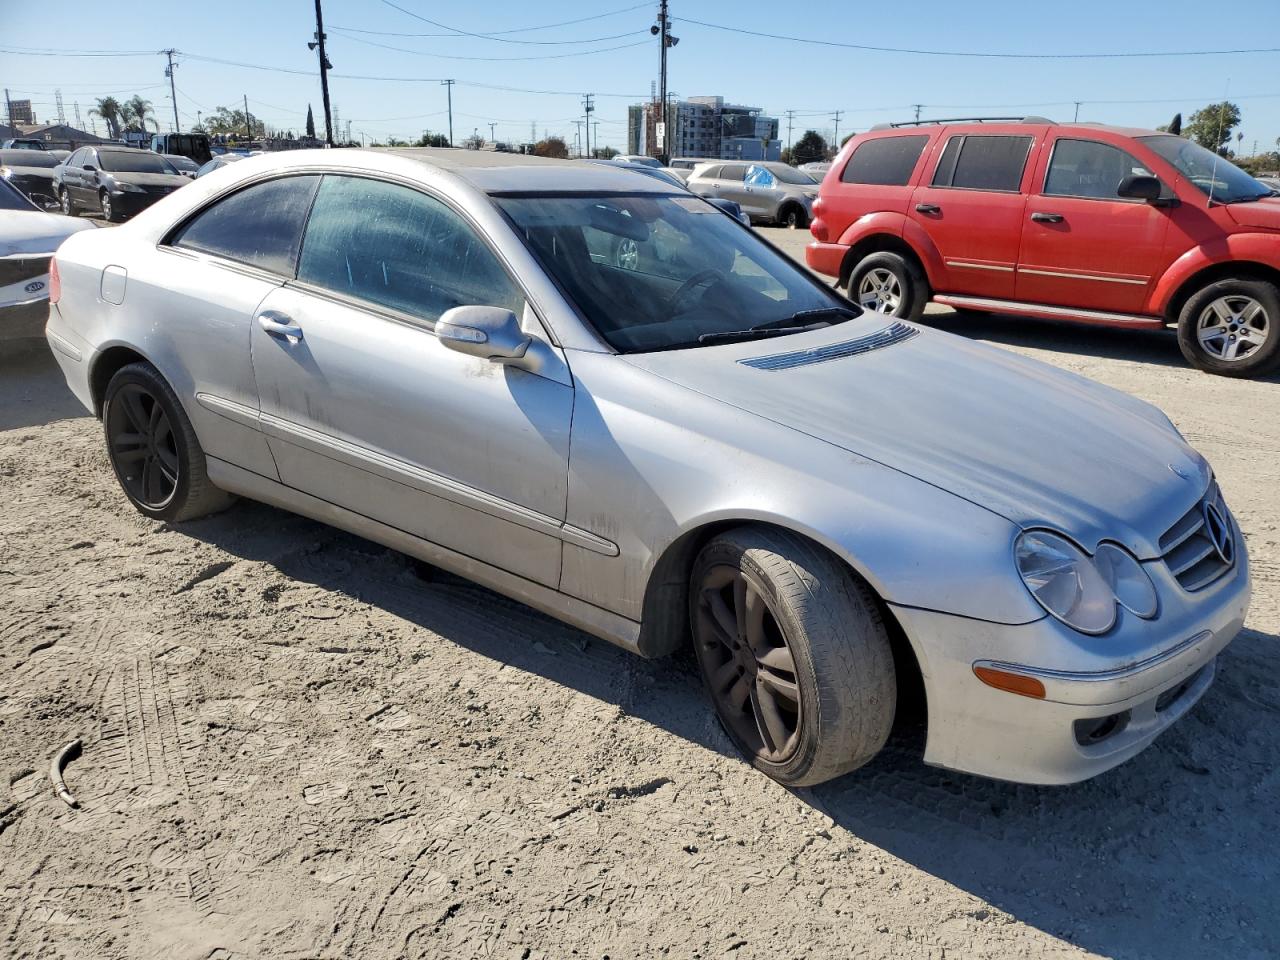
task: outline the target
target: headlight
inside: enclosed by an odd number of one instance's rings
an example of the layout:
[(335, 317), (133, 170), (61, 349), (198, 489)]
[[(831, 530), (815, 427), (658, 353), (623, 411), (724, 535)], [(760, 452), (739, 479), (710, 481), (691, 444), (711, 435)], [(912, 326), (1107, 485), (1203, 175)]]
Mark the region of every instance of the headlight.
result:
[(119, 182), (115, 184), (115, 189), (120, 192), (144, 192), (143, 188), (137, 185), (129, 183)]
[(1151, 619), (1157, 613), (1157, 596), (1154, 586), (1147, 573), (1135, 558), (1115, 544), (1102, 543), (1094, 555), (1094, 564), (1103, 580), (1108, 584), (1118, 602), (1131, 612), (1145, 619)]
[(1066, 538), (1047, 531), (1036, 530), (1021, 534), (1015, 545), (1015, 560), (1019, 573), (1030, 592), (1046, 611), (1072, 628), (1087, 634), (1103, 634), (1114, 625), (1116, 618), (1116, 596), (1088, 555)]

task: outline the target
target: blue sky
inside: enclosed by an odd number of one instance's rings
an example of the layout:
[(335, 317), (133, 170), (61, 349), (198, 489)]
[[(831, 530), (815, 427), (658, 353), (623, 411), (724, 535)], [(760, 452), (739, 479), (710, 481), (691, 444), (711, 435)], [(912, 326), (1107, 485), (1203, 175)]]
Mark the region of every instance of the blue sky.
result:
[[(1275, 0), (1128, 2), (868, 2), (821, 0), (786, 5), (773, 0), (671, 0), (673, 31), (681, 40), (670, 56), (669, 88), (682, 96), (710, 94), (765, 108), (776, 115), (796, 110), (794, 136), (811, 126), (830, 134), (839, 109), (841, 133), (912, 115), (915, 102), (924, 104), (922, 116), (1035, 113), (1070, 121), (1080, 99), (1080, 119), (1151, 127), (1225, 96), (1241, 104), (1245, 152), (1280, 138), (1280, 53), (1126, 59), (1032, 60), (932, 56), (839, 49), (747, 36), (680, 21), (682, 17), (758, 31), (856, 44), (1001, 53), (1118, 53), (1280, 47), (1280, 7)], [(498, 139), (527, 139), (531, 128), (572, 138), (583, 92), (596, 93), (599, 140), (623, 148), (627, 104), (647, 96), (658, 69), (658, 43), (645, 32), (656, 16), (657, 2), (584, 22), (527, 32), (522, 29), (634, 7), (626, 0), (544, 0), (540, 3), (399, 0), (324, 0), (333, 72), (332, 93), (341, 121), (373, 138), (445, 129), (445, 88), (438, 83), (356, 79), (342, 75), (458, 80), (453, 90), (455, 139), (495, 126)], [(213, 63), (199, 57), (311, 72), (316, 60), (305, 46), (315, 25), (312, 0), (222, 0), (218, 3), (135, 0), (113, 5), (63, 0), (49, 7), (24, 0), (0, 0), (1, 49), (140, 51), (178, 48), (178, 110), (184, 126), (220, 105), (237, 106), (247, 93), (251, 111), (278, 128), (300, 128), (309, 102), (322, 125), (317, 77)], [(171, 127), (173, 111), (160, 55), (71, 57), (0, 52), (0, 81), (17, 97), (32, 99), (40, 119), (54, 117), (54, 89), (61, 87), (68, 120), (98, 96), (140, 94), (152, 100), (163, 130)], [(417, 37), (394, 34), (446, 33), (403, 10), (473, 33), (507, 31), (506, 42), (469, 36)], [(538, 57), (614, 47), (626, 48), (557, 59), (464, 59)], [(493, 87), (562, 92), (530, 93)], [(558, 42), (608, 37), (593, 43)]]

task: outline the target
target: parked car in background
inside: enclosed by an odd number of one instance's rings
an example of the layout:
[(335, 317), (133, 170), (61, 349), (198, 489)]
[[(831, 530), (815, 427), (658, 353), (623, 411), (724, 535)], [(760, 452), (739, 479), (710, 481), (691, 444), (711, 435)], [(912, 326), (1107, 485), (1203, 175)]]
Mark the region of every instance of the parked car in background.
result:
[(162, 154), (165, 160), (169, 162), (180, 174), (189, 179), (195, 179), (201, 165), (189, 157), (175, 154)]
[(1276, 176), (1259, 176), (1256, 179), (1265, 186), (1269, 188), (1278, 195), (1280, 195), (1280, 177)]
[(929, 299), (959, 308), (1150, 330), (1176, 323), (1181, 351), (1191, 365), (1222, 376), (1258, 376), (1280, 366), (1280, 197), (1227, 160), (1182, 137), (1153, 131), (1029, 118), (1013, 122), (940, 122), (889, 126), (856, 136), (846, 144), (822, 184), (806, 260), (812, 268), (837, 279), (864, 308), (907, 319), (918, 318)]
[(0, 142), (0, 149), (19, 149), (44, 151), (46, 148), (44, 141), (34, 138), (10, 138)]
[[(674, 188), (685, 193), (691, 192), (684, 180), (664, 168), (630, 163), (616, 159), (606, 160), (593, 160), (585, 162), (606, 165), (611, 165), (630, 170), (636, 174), (650, 177), (669, 184)], [(713, 197), (703, 197), (709, 202), (746, 226), (750, 226), (750, 220), (735, 201)]]
[(148, 151), (124, 147), (81, 147), (55, 169), (54, 184), (63, 213), (74, 217), (82, 211), (100, 211), (104, 219), (115, 222), (137, 213), (190, 181), (159, 155)]
[(62, 216), (42, 211), (6, 179), (0, 179), (0, 341), (43, 335), (50, 289), (49, 266), (50, 258), (65, 238), (77, 232), (95, 229), (89, 222), (69, 220)]
[[(343, 149), (288, 152), (254, 159), (187, 189), (118, 229), (75, 235), (57, 253), (47, 339), (74, 395), (104, 423), (105, 447), (126, 502), (148, 518), (175, 524), (226, 507), (235, 493), (327, 522), (463, 575), (643, 656), (663, 656), (689, 645), (724, 729), (754, 766), (792, 787), (823, 782), (868, 762), (887, 741), (902, 691), (924, 689), (925, 762), (1011, 781), (1066, 784), (1096, 775), (1134, 756), (1190, 711), (1214, 681), (1216, 658), (1242, 627), (1251, 593), (1246, 543), (1205, 462), (1158, 409), (1129, 395), (1024, 356), (857, 308), (757, 235), (666, 184), (619, 169), (496, 153)], [(621, 267), (604, 255), (619, 238), (634, 242), (637, 270)]]
[(644, 155), (632, 155), (620, 154), (611, 159), (621, 162), (656, 168), (660, 168), (663, 164), (656, 158)]
[(0, 149), (0, 176), (27, 196), (41, 209), (56, 209), (58, 205), (57, 194), (53, 184), (54, 171), (60, 161), (51, 151), (44, 151), (20, 149)]
[(711, 161), (695, 167), (687, 182), (693, 192), (705, 197), (719, 197), (736, 201), (752, 221), (801, 228), (807, 225), (811, 218), (812, 202), (817, 196), (819, 182), (807, 174), (781, 162)]
[(200, 166), (196, 173), (196, 178), (202, 177), (208, 174), (238, 161), (245, 159), (244, 155), (226, 152), (219, 154)]
[(827, 161), (814, 161), (804, 163), (797, 165), (797, 169), (806, 173), (816, 180), (820, 182), (831, 167), (831, 162)]
[(681, 157), (679, 158), (672, 158), (669, 162), (668, 168), (683, 179), (687, 180), (691, 173), (698, 165), (710, 162), (709, 158), (689, 158)]
[(205, 133), (176, 133), (158, 134), (151, 136), (150, 149), (154, 152), (166, 155), (177, 155), (187, 157), (194, 161), (197, 167), (212, 158), (210, 139)]

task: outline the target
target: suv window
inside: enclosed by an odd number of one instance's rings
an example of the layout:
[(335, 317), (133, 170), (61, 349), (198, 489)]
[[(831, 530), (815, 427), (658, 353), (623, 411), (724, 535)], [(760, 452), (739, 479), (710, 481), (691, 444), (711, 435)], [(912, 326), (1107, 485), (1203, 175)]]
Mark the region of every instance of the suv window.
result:
[(713, 165), (704, 168), (692, 176), (698, 179), (712, 179), (717, 176), (721, 167)]
[(765, 188), (771, 188), (776, 186), (776, 179), (772, 173), (766, 168), (758, 166), (752, 166), (745, 177), (745, 183), (755, 186), (759, 186)]
[(409, 188), (370, 179), (331, 175), (324, 177), (307, 225), (297, 279), (332, 291), (431, 322), (453, 306), (478, 305), (508, 308), (520, 316), (525, 298), (489, 247), (459, 215), (436, 199)]
[(904, 186), (908, 183), (917, 162), (929, 138), (926, 134), (908, 136), (886, 137), (868, 140), (858, 145), (841, 175), (841, 182), (860, 184)]
[(940, 160), (932, 181), (932, 186), (980, 190), (1015, 192), (1019, 190), (1023, 172), (1033, 139), (1029, 136), (974, 135), (958, 135), (950, 138)]
[(1117, 199), (1117, 190), (1121, 180), (1130, 175), (1153, 176), (1152, 172), (1134, 157), (1119, 148), (1096, 141), (1060, 139), (1055, 144), (1046, 177), (1043, 193), (1047, 195), (1103, 199)]
[(277, 179), (250, 186), (216, 202), (199, 213), (179, 230), (170, 241), (173, 246), (200, 251), (291, 277), (294, 273), (305, 218), (320, 179), (316, 174)]
[(721, 179), (740, 181), (744, 180), (747, 169), (745, 165), (726, 165), (721, 167), (717, 175)]

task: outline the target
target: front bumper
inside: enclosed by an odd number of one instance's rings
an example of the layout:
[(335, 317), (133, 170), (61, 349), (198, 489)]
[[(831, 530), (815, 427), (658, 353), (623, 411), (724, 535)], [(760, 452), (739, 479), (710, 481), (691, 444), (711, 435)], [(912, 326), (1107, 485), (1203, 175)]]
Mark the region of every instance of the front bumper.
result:
[[(1087, 779), (1114, 767), (1142, 751), (1192, 707), (1211, 685), (1217, 669), (1216, 658), (1243, 626), (1250, 595), (1248, 561), (1242, 550), (1233, 568), (1219, 580), (1196, 593), (1183, 592), (1159, 561), (1148, 565), (1163, 605), (1156, 619), (1146, 622), (1122, 610), (1117, 626), (1104, 637), (1087, 637), (1048, 617), (1023, 625), (994, 624), (936, 612), (892, 607), (915, 651), (925, 683), (928, 717), (927, 763), (988, 777), (1031, 784), (1067, 784)], [(974, 666), (992, 666), (1042, 681), (1046, 693), (1042, 700), (986, 686), (974, 673)], [(1237, 527), (1237, 544), (1244, 544)]]

